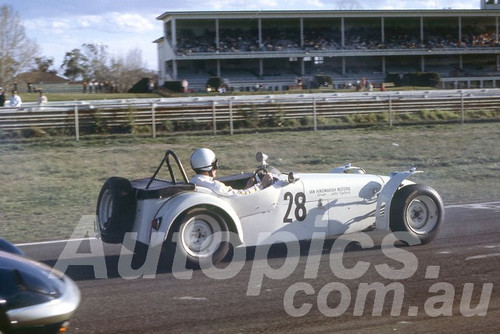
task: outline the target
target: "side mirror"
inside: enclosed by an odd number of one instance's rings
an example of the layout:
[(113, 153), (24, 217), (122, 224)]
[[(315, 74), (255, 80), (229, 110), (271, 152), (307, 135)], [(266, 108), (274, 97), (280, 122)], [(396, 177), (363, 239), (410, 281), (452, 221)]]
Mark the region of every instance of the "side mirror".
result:
[(264, 167), (267, 166), (266, 159), (267, 161), (268, 157), (265, 153), (259, 151), (259, 152), (256, 153), (256, 158), (257, 162), (262, 163), (260, 164)]

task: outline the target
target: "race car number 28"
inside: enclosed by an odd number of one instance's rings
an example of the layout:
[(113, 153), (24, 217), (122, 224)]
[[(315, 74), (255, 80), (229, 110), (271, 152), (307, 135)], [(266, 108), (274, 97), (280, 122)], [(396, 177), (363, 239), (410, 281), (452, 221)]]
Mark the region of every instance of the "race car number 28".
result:
[(304, 193), (300, 192), (294, 195), (290, 192), (286, 192), (284, 195), (284, 200), (289, 202), (287, 208), (283, 221), (285, 223), (291, 223), (293, 220), (291, 216), (293, 207), (296, 206), (293, 213), (297, 221), (301, 221), (305, 220), (307, 213), (306, 206), (305, 208), (306, 201), (306, 197)]

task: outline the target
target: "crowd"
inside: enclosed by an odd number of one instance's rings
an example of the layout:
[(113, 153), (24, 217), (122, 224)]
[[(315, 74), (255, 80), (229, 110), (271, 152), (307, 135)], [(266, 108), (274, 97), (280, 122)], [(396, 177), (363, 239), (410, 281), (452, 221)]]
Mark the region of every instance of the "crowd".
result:
[[(22, 108), (21, 107), (23, 102), (22, 99), (17, 90), (17, 84), (15, 84), (14, 87), (11, 92), (11, 96), (7, 99), (3, 87), (0, 87), (0, 107)], [(43, 91), (39, 91), (39, 96), (37, 100), (38, 104), (41, 106), (47, 103), (48, 102), (48, 98), (47, 97)]]
[(17, 90), (15, 89), (11, 91), (12, 94), (8, 100), (7, 100), (4, 92), (2, 87), (0, 87), (0, 107), (2, 107), (6, 106), (11, 107), (20, 108), (22, 104), (22, 100), (20, 96), (18, 94)]
[(83, 81), (82, 84), (82, 91), (84, 94), (89, 93), (109, 93), (116, 92), (116, 86), (114, 82), (106, 81), (108, 80), (102, 81), (92, 80), (90, 81)]
[(461, 42), (458, 36), (458, 29), (454, 27), (430, 27), (424, 29), (424, 40), (421, 40), (419, 27), (396, 27), (386, 28), (385, 38), (382, 42), (380, 29), (369, 27), (355, 27), (345, 30), (344, 47), (341, 41), (341, 31), (337, 28), (304, 28), (304, 40), (301, 44), (299, 29), (286, 28), (280, 29), (262, 29), (262, 42), (259, 44), (258, 33), (255, 29), (245, 31), (238, 29), (220, 29), (218, 46), (215, 41), (215, 32), (206, 30), (202, 36), (197, 36), (190, 30), (181, 31), (177, 43), (177, 54), (231, 52), (280, 51), (302, 50), (311, 51), (374, 49), (409, 49), (426, 48), (424, 49), (479, 47), (499, 47), (494, 31), (485, 31), (472, 27), (463, 27)]

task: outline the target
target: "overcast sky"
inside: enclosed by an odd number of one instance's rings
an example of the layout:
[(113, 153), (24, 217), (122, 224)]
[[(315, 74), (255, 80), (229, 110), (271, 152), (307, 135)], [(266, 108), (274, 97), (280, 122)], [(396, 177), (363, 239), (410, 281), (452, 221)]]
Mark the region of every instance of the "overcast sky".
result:
[(367, 9), (441, 9), (445, 8), (458, 9), (479, 9), (481, 0), (343, 0), (252, 0), (185, 0), (179, 1), (167, 0), (0, 0), (0, 5), (6, 4), (12, 6), (22, 20), (27, 36), (39, 45), (43, 56), (54, 58), (55, 66), (58, 71), (65, 53), (86, 43), (101, 43), (107, 45), (109, 53), (114, 54), (126, 53), (135, 48), (142, 50), (142, 56), (148, 68), (157, 70), (156, 44), (151, 43), (162, 35), (162, 24), (156, 18), (165, 12), (178, 11), (223, 10), (295, 10), (306, 9), (310, 10)]

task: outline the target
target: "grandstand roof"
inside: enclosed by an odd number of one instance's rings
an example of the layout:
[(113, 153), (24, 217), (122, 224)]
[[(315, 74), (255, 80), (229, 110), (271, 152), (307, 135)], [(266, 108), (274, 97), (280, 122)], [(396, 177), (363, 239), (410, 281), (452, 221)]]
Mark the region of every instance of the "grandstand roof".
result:
[(432, 17), (441, 16), (449, 16), (453, 17), (460, 16), (500, 16), (500, 10), (490, 9), (472, 9), (464, 10), (442, 9), (440, 10), (280, 10), (252, 11), (176, 11), (166, 12), (156, 18), (159, 20), (167, 21), (173, 18), (195, 19), (220, 18), (260, 18), (279, 17), (283, 18), (290, 17), (389, 17), (422, 16)]

